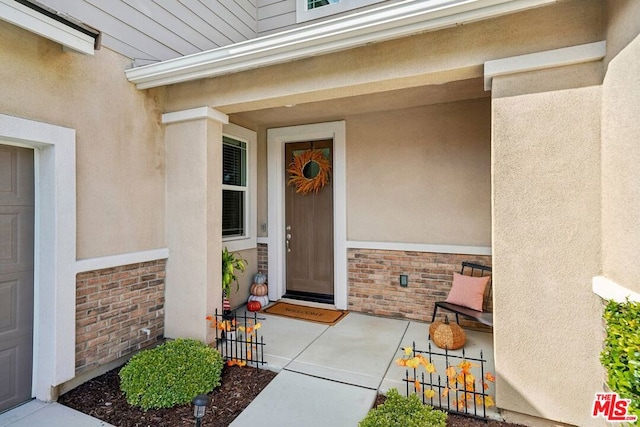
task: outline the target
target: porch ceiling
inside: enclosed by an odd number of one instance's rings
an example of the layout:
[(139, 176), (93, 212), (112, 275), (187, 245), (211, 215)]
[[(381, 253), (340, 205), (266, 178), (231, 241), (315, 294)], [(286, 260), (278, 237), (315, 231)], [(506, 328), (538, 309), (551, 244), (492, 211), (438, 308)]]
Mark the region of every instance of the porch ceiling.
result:
[(232, 114), (231, 118), (244, 123), (258, 126), (275, 127), (287, 126), (297, 124), (322, 122), (343, 119), (347, 116), (415, 107), (489, 97), (491, 93), (483, 89), (483, 78), (474, 78), (437, 85), (430, 85), (375, 93), (301, 104), (289, 107), (285, 106), (244, 112)]

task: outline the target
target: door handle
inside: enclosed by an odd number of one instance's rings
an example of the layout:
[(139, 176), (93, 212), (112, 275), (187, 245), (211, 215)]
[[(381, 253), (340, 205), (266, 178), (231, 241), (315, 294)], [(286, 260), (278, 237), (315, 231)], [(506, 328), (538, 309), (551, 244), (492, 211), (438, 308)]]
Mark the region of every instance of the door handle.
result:
[(288, 233), (286, 236), (286, 248), (287, 252), (291, 252), (290, 244), (291, 234)]

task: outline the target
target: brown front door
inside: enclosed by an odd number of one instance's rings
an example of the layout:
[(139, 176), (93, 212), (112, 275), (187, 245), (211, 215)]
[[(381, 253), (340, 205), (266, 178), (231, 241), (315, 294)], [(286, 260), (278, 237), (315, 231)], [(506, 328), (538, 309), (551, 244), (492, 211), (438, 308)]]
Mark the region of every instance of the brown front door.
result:
[[(311, 191), (306, 194), (298, 193), (295, 185), (288, 184), (285, 192), (286, 254), (286, 297), (333, 303), (334, 296), (333, 229), (333, 183), (330, 174), (329, 179), (317, 192)], [(296, 156), (310, 154), (309, 150), (321, 153), (330, 166), (332, 164), (333, 140), (320, 141), (287, 143), (285, 149), (285, 164), (288, 169)], [(304, 177), (312, 182), (321, 172), (318, 163), (311, 161), (303, 169)], [(287, 171), (286, 178), (288, 183), (292, 175)]]
[(0, 412), (31, 399), (33, 339), (33, 299), (34, 273), (33, 269), (34, 247), (34, 150), (0, 145)]

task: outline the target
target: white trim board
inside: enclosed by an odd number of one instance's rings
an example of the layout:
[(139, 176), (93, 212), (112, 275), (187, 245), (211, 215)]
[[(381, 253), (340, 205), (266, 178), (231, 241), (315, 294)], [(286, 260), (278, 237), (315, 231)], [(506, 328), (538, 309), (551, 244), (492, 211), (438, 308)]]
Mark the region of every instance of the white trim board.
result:
[(492, 247), (478, 246), (449, 245), (437, 244), (421, 244), (411, 243), (389, 242), (352, 241), (346, 241), (347, 249), (364, 249), (387, 250), (405, 251), (431, 253), (461, 254), (472, 255), (492, 255)]
[(624, 303), (628, 297), (629, 301), (640, 302), (640, 294), (632, 291), (617, 283), (603, 276), (595, 276), (592, 280), (592, 289), (595, 294), (606, 300), (613, 300), (619, 303)]
[(427, 31), (433, 31), (555, 3), (558, 0), (405, 0), (402, 1), (312, 24), (207, 51), (127, 70), (125, 72), (128, 80), (136, 85), (139, 90), (228, 74), (334, 52), (364, 45), (412, 35)]
[(334, 248), (334, 302), (337, 309), (347, 309), (348, 301), (347, 273), (346, 224), (346, 126), (344, 121), (331, 122), (271, 129), (267, 131), (268, 191), (268, 242), (269, 300), (279, 300), (285, 294), (285, 275), (286, 269), (285, 238), (285, 173), (284, 156), (285, 144), (289, 142), (321, 140), (322, 139), (333, 139), (333, 168)]
[(34, 148), (36, 163), (35, 258), (35, 268), (33, 396), (41, 400), (51, 400), (53, 387), (75, 377), (75, 336), (76, 214), (76, 183), (75, 130), (68, 128), (0, 114), (0, 142), (6, 144)]
[(163, 259), (167, 259), (169, 256), (169, 250), (165, 248), (113, 255), (109, 256), (81, 259), (76, 262), (76, 272), (78, 273), (92, 271), (121, 266)]
[(0, 19), (8, 22), (31, 32), (58, 43), (74, 51), (90, 55), (94, 55), (95, 39), (86, 34), (47, 16), (16, 1), (12, 0), (0, 0)]
[(208, 119), (219, 122), (223, 124), (229, 124), (229, 116), (208, 106), (203, 106), (190, 109), (166, 113), (162, 114), (162, 123), (166, 125), (168, 124), (189, 121), (203, 119)]
[(484, 86), (486, 92), (492, 89), (492, 78), (511, 74), (585, 63), (602, 60), (606, 54), (606, 41), (591, 43), (552, 50), (505, 58), (485, 62), (484, 67)]

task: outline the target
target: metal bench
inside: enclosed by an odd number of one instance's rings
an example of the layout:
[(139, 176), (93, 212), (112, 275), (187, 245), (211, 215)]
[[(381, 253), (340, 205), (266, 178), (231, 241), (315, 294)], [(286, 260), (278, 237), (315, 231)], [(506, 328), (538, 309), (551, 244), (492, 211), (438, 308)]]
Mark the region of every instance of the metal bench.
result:
[[(438, 308), (455, 313), (456, 317), (456, 322), (459, 323), (459, 314), (474, 320), (486, 326), (493, 327), (493, 313), (491, 312), (474, 310), (470, 308), (442, 301), (437, 301), (435, 304), (432, 319), (432, 324), (435, 320)], [(463, 262), (460, 274), (480, 277), (491, 273), (491, 267), (468, 262)], [(491, 288), (492, 284), (490, 279), (485, 290), (485, 294), (483, 308), (487, 307), (491, 297)]]

